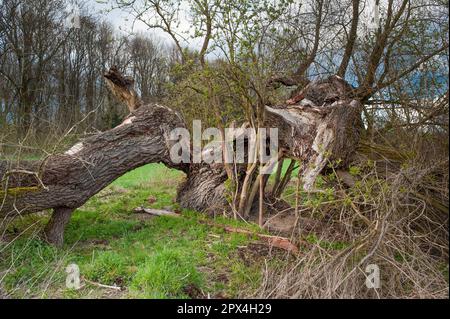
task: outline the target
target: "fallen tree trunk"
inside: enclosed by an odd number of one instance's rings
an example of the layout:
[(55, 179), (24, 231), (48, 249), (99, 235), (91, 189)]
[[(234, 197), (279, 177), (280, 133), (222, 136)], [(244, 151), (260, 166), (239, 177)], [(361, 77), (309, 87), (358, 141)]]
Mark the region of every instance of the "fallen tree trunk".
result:
[(90, 198), (117, 178), (127, 172), (148, 163), (162, 162), (169, 167), (187, 171), (188, 167), (183, 164), (175, 164), (171, 162), (169, 154), (172, 143), (169, 139), (170, 131), (175, 127), (184, 126), (180, 116), (175, 112), (165, 107), (157, 105), (152, 105), (137, 110), (130, 114), (122, 124), (111, 130), (93, 136), (82, 141), (63, 154), (52, 155), (43, 161), (22, 161), (18, 164), (0, 160), (0, 178), (3, 184), (0, 199), (0, 216), (14, 216), (54, 208), (54, 214), (46, 230), (48, 240), (57, 244), (61, 244), (62, 237), (61, 233), (70, 216), (71, 212), (82, 205)]
[[(10, 217), (50, 209), (54, 210), (53, 215), (45, 230), (46, 236), (49, 241), (58, 245), (62, 244), (64, 227), (73, 211), (114, 180), (128, 171), (148, 163), (160, 162), (171, 168), (179, 169), (186, 173), (186, 179), (179, 188), (177, 198), (182, 207), (203, 211), (226, 209), (225, 186), (227, 175), (222, 164), (192, 163), (173, 163), (170, 156), (170, 150), (175, 142), (170, 139), (170, 133), (173, 129), (186, 127), (182, 117), (172, 109), (157, 104), (143, 105), (132, 88), (130, 80), (122, 78), (118, 70), (113, 69), (105, 75), (114, 94), (124, 101), (132, 111), (122, 124), (110, 130), (85, 139), (63, 154), (52, 155), (43, 161), (23, 161), (18, 164), (0, 160), (0, 178), (2, 185), (0, 207), (0, 217)], [(345, 162), (356, 148), (362, 126), (360, 116), (360, 106), (357, 100), (351, 100), (348, 96), (349, 84), (337, 77), (331, 77), (327, 80), (309, 83), (296, 99), (294, 105), (266, 106), (266, 115), (265, 126), (278, 128), (279, 147), (284, 157), (300, 160), (302, 164), (301, 172), (304, 180), (305, 189), (311, 188), (316, 177), (330, 160), (339, 158)]]

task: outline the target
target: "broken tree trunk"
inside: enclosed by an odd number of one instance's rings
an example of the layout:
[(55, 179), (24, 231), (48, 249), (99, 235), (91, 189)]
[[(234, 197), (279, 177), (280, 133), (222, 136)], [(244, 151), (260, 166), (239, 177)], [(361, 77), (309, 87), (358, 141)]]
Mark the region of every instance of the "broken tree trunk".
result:
[[(278, 128), (279, 151), (284, 157), (297, 160), (301, 163), (300, 172), (304, 190), (311, 190), (316, 178), (329, 162), (339, 160), (341, 166), (346, 166), (354, 154), (363, 129), (361, 117), (361, 106), (358, 100), (352, 99), (352, 87), (338, 76), (332, 76), (324, 80), (310, 82), (297, 96), (295, 103), (273, 106), (265, 106), (266, 114), (264, 124), (265, 128)], [(182, 207), (191, 208), (202, 211), (220, 209), (226, 205), (224, 183), (227, 179), (227, 175), (223, 166), (216, 164), (204, 164), (190, 164), (187, 180), (180, 186), (177, 198)]]
[[(0, 160), (0, 179), (2, 183), (0, 194), (0, 217), (11, 217), (53, 208), (53, 215), (46, 229), (46, 236), (48, 240), (57, 244), (62, 244), (64, 226), (69, 219), (72, 211), (82, 205), (91, 197), (117, 178), (130, 170), (149, 163), (160, 162), (171, 168), (181, 170), (186, 173), (186, 179), (178, 189), (177, 200), (183, 207), (203, 211), (221, 211), (228, 208), (224, 183), (228, 178), (223, 164), (203, 164), (173, 163), (170, 156), (170, 150), (175, 141), (170, 140), (170, 133), (173, 129), (186, 127), (182, 117), (172, 109), (156, 104), (144, 105), (131, 87), (132, 82), (123, 77), (115, 68), (104, 74), (113, 93), (126, 103), (132, 112), (122, 124), (110, 130), (85, 139), (63, 154), (52, 155), (43, 161), (23, 161), (18, 164)], [(361, 129), (360, 106), (358, 102), (349, 98), (349, 84), (335, 76), (323, 81), (312, 82), (306, 86), (292, 105), (266, 106), (265, 127), (279, 128), (279, 149), (285, 157), (300, 160), (302, 164), (301, 172), (305, 189), (311, 188), (315, 178), (325, 166), (328, 160), (341, 159), (345, 162), (356, 148)]]

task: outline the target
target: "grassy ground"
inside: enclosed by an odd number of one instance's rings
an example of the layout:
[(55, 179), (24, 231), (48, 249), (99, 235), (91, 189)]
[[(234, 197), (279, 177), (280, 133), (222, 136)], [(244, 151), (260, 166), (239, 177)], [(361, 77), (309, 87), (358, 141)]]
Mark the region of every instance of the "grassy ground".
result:
[[(174, 201), (176, 187), (184, 175), (158, 164), (151, 164), (135, 170), (121, 177), (90, 200), (75, 212), (67, 228), (64, 249), (56, 249), (40, 240), (39, 234), (49, 217), (48, 213), (36, 214), (16, 220), (7, 226), (3, 236), (6, 240), (0, 242), (0, 293), (14, 297), (63, 298), (188, 298), (217, 297), (237, 297), (242, 294), (250, 295), (260, 284), (264, 262), (283, 263), (281, 256), (267, 256), (272, 253), (264, 250), (255, 256), (255, 241), (243, 235), (226, 233), (220, 228), (211, 227), (201, 223), (205, 216), (192, 211), (182, 210), (184, 218), (158, 217), (134, 213), (133, 209), (138, 206), (173, 209), (179, 209)], [(66, 288), (66, 266), (72, 263), (78, 264), (82, 278), (82, 287), (79, 291)], [(253, 226), (220, 217), (215, 221), (219, 224), (235, 224), (248, 229), (257, 229)], [(101, 287), (97, 284), (123, 287), (122, 290)]]
[[(0, 221), (0, 297), (31, 298), (220, 298), (246, 297), (281, 298), (417, 298), (448, 298), (448, 260), (445, 250), (440, 256), (437, 248), (431, 253), (409, 239), (411, 229), (404, 221), (405, 209), (415, 206), (389, 202), (393, 192), (384, 181), (369, 174), (343, 197), (332, 190), (334, 176), (320, 176), (316, 182), (321, 191), (308, 194), (300, 192), (300, 220), (287, 213), (278, 220), (285, 225), (299, 225), (297, 236), (300, 252), (298, 258), (287, 258), (287, 252), (269, 248), (254, 238), (225, 232), (222, 227), (212, 227), (204, 223), (206, 216), (193, 211), (181, 210), (175, 202), (176, 188), (184, 177), (182, 173), (157, 164), (150, 164), (124, 175), (91, 199), (74, 213), (66, 230), (64, 248), (57, 249), (40, 240), (41, 231), (49, 217), (49, 212), (24, 216), (9, 223), (5, 220)], [(380, 290), (366, 289), (364, 268), (359, 263), (370, 251), (373, 242), (385, 245), (373, 252), (368, 263), (380, 265), (383, 282)], [(143, 206), (181, 211), (183, 218), (157, 217), (132, 211), (138, 206)], [(82, 288), (78, 290), (66, 288), (66, 268), (71, 263), (79, 266)], [(292, 180), (282, 197), (293, 205), (296, 201), (296, 180), (294, 171)], [(255, 225), (219, 217), (214, 218), (216, 224), (230, 224), (256, 231)], [(388, 217), (391, 231), (384, 234), (382, 242), (376, 229), (378, 221)], [(427, 247), (449, 247), (438, 241), (419, 241)], [(361, 214), (359, 209), (365, 209), (361, 203), (369, 207), (374, 214)], [(361, 179), (360, 174), (350, 168), (349, 173)], [(387, 214), (393, 209), (397, 214)], [(104, 285), (122, 288), (115, 289)]]

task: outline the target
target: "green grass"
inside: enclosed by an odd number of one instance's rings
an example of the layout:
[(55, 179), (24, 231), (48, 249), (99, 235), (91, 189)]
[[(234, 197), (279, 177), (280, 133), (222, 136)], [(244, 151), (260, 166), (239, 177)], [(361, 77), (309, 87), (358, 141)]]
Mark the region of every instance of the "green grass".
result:
[(317, 244), (321, 247), (325, 249), (339, 250), (343, 250), (349, 246), (349, 243), (340, 241), (332, 241), (322, 240), (318, 238), (315, 234), (310, 234), (305, 238), (307, 242), (311, 243), (312, 244)]
[(155, 163), (155, 164), (146, 165), (138, 168), (120, 177), (111, 184), (125, 188), (132, 188), (137, 187), (141, 185), (147, 184), (151, 181), (155, 183), (161, 183), (168, 180), (177, 180), (184, 174), (179, 171), (170, 169), (166, 167), (162, 164)]
[[(208, 226), (201, 222), (207, 217), (194, 211), (182, 210), (184, 218), (156, 217), (133, 213), (133, 209), (138, 206), (173, 209), (180, 209), (174, 201), (177, 186), (183, 177), (182, 173), (169, 169), (159, 164), (150, 164), (128, 173), (117, 180), (75, 211), (66, 229), (64, 247), (58, 250), (40, 240), (39, 235), (50, 214), (35, 214), (18, 219), (8, 226), (6, 232), (9, 241), (0, 242), (0, 289), (15, 297), (74, 298), (190, 298), (210, 296), (235, 297), (246, 291), (251, 291), (259, 286), (264, 262), (256, 258), (252, 263), (244, 262), (241, 256), (245, 248), (253, 239), (241, 234), (226, 233), (221, 228)], [(65, 269), (70, 262), (77, 264), (83, 277), (87, 279), (81, 282), (85, 285), (79, 290), (68, 289), (65, 285), (66, 276)], [(230, 224), (253, 230), (258, 228), (241, 222), (219, 217), (216, 224)], [(124, 287), (124, 291), (102, 288), (90, 282)]]

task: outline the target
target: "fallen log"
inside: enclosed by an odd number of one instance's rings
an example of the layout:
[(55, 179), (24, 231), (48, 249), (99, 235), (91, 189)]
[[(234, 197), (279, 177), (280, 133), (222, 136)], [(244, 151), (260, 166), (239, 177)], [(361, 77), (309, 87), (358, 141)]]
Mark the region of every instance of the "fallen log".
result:
[[(0, 159), (0, 217), (11, 217), (53, 208), (53, 214), (45, 230), (45, 236), (49, 242), (59, 245), (63, 244), (63, 231), (73, 211), (118, 177), (133, 169), (148, 163), (163, 163), (169, 167), (183, 171), (186, 175), (186, 179), (178, 189), (177, 200), (181, 207), (202, 211), (216, 210), (221, 212), (227, 207), (226, 192), (224, 184), (228, 177), (222, 164), (192, 163), (174, 163), (171, 159), (170, 150), (176, 141), (170, 140), (170, 134), (174, 128), (186, 128), (186, 124), (180, 114), (168, 107), (157, 104), (144, 105), (132, 88), (132, 82), (121, 75), (115, 68), (105, 74), (109, 86), (115, 95), (125, 102), (132, 112), (120, 125), (112, 129), (84, 139), (62, 154), (54, 154), (41, 161), (28, 161), (12, 162)], [(341, 159), (343, 164), (350, 158), (356, 148), (361, 128), (360, 106), (359, 102), (348, 97), (349, 84), (337, 77), (331, 77), (325, 80), (310, 82), (301, 93), (302, 98), (296, 99), (294, 105), (266, 106), (265, 126), (269, 128), (278, 128), (279, 149), (283, 156), (301, 161), (301, 172), (304, 189), (310, 189), (316, 177), (331, 159)]]
[[(122, 124), (110, 130), (85, 139), (78, 143), (65, 153), (52, 155), (43, 161), (22, 161), (18, 164), (6, 161), (0, 161), (0, 179), (3, 185), (0, 198), (0, 216), (9, 217), (50, 209), (54, 210), (51, 220), (45, 229), (46, 238), (53, 243), (61, 246), (64, 227), (70, 218), (72, 212), (118, 177), (131, 170), (146, 164), (160, 162), (169, 167), (184, 171), (188, 168), (182, 164), (171, 163), (169, 154), (173, 141), (169, 140), (169, 133), (175, 127), (184, 125), (180, 116), (176, 112), (155, 104), (144, 108), (140, 108), (130, 114)], [(38, 173), (35, 175), (24, 173), (29, 171)], [(16, 173), (10, 174), (11, 170)]]

